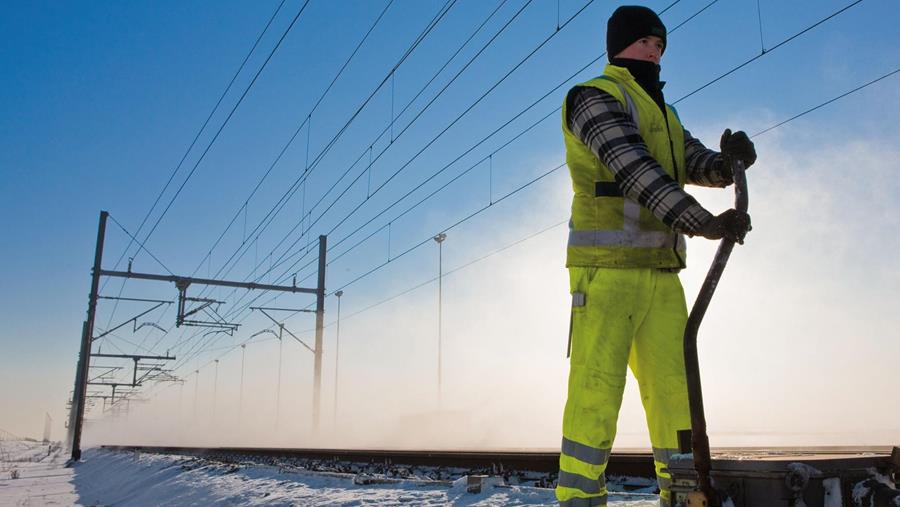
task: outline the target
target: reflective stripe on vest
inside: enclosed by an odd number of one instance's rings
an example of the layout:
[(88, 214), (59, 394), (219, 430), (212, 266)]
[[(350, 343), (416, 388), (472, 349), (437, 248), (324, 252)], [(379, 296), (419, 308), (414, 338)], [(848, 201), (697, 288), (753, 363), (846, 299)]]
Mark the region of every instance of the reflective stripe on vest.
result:
[(637, 128), (640, 129), (640, 116), (637, 108), (631, 96), (619, 82), (615, 82), (625, 98), (629, 114), (631, 115)]
[(624, 198), (624, 221), (622, 230), (574, 230), (572, 221), (569, 222), (569, 233), (568, 246), (628, 246), (648, 248), (662, 248), (676, 246), (675, 240), (677, 236), (672, 233), (661, 231), (640, 231), (639, 224), (641, 205), (628, 198)]

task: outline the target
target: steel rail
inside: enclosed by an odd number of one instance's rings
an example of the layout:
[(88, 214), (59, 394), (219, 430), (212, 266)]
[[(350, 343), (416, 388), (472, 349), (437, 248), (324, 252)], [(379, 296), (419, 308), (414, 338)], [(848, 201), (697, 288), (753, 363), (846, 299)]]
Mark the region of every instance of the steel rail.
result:
[[(160, 454), (180, 454), (206, 457), (229, 456), (280, 458), (294, 458), (318, 460), (344, 461), (358, 463), (381, 463), (388, 462), (394, 465), (427, 466), (472, 469), (484, 469), (525, 471), (555, 474), (559, 468), (559, 452), (510, 450), (485, 451), (463, 450), (382, 450), (314, 449), (253, 447), (221, 447), (135, 446), (103, 445), (104, 449), (132, 452), (136, 451)], [(652, 453), (644, 451), (612, 453), (606, 471), (608, 475), (616, 475), (655, 478), (655, 471)]]

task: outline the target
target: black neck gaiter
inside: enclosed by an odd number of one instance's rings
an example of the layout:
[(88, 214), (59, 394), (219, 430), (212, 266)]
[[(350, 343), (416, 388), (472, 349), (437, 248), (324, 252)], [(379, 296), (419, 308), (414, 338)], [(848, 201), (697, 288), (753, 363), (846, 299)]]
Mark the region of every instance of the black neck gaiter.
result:
[(613, 65), (626, 68), (632, 75), (638, 83), (657, 104), (664, 113), (665, 111), (665, 104), (662, 89), (663, 82), (659, 80), (660, 71), (661, 67), (653, 62), (648, 61), (620, 58), (613, 58), (610, 63)]

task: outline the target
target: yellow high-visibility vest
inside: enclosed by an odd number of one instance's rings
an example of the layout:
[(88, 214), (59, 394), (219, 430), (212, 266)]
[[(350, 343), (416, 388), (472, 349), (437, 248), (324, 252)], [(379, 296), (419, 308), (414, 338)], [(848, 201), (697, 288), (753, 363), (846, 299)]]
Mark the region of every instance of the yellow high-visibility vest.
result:
[[(566, 155), (574, 192), (572, 205), (566, 266), (586, 266), (632, 268), (684, 268), (686, 260), (686, 244), (683, 236), (674, 232), (636, 201), (623, 196), (613, 174), (583, 142), (569, 130), (566, 120), (567, 113), (565, 102), (562, 109), (562, 126), (566, 149)], [(598, 88), (618, 99), (633, 118), (651, 154), (662, 167), (683, 188), (685, 180), (684, 132), (675, 110), (667, 105), (667, 119), (654, 101), (641, 87), (628, 70), (622, 67), (607, 65), (602, 76), (578, 85)]]

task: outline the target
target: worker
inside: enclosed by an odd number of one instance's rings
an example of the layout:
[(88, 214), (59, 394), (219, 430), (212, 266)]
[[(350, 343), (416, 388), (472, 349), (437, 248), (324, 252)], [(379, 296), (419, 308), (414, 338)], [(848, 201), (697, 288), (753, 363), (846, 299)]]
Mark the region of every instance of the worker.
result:
[(569, 271), (572, 302), (568, 395), (563, 418), (563, 436), (556, 496), (562, 506), (573, 507), (606, 505), (605, 471), (615, 435), (628, 366), (636, 377), (648, 424), (662, 506), (671, 505), (669, 459), (677, 450), (677, 431), (691, 427), (683, 352), (683, 338), (687, 315), (685, 298), (677, 273), (686, 266), (685, 235), (717, 240), (724, 237), (741, 243), (750, 228), (750, 215), (732, 208), (715, 217), (682, 189), (686, 183), (710, 187), (725, 187), (733, 183), (731, 163), (740, 159), (748, 167), (756, 160), (755, 146), (744, 132), (723, 132), (719, 152), (708, 149), (685, 129), (674, 108), (664, 102), (659, 65), (667, 44), (666, 28), (653, 10), (638, 6), (621, 6), (608, 19), (606, 46), (609, 62), (602, 75), (571, 88), (562, 109), (562, 129), (574, 192), (566, 264)]

